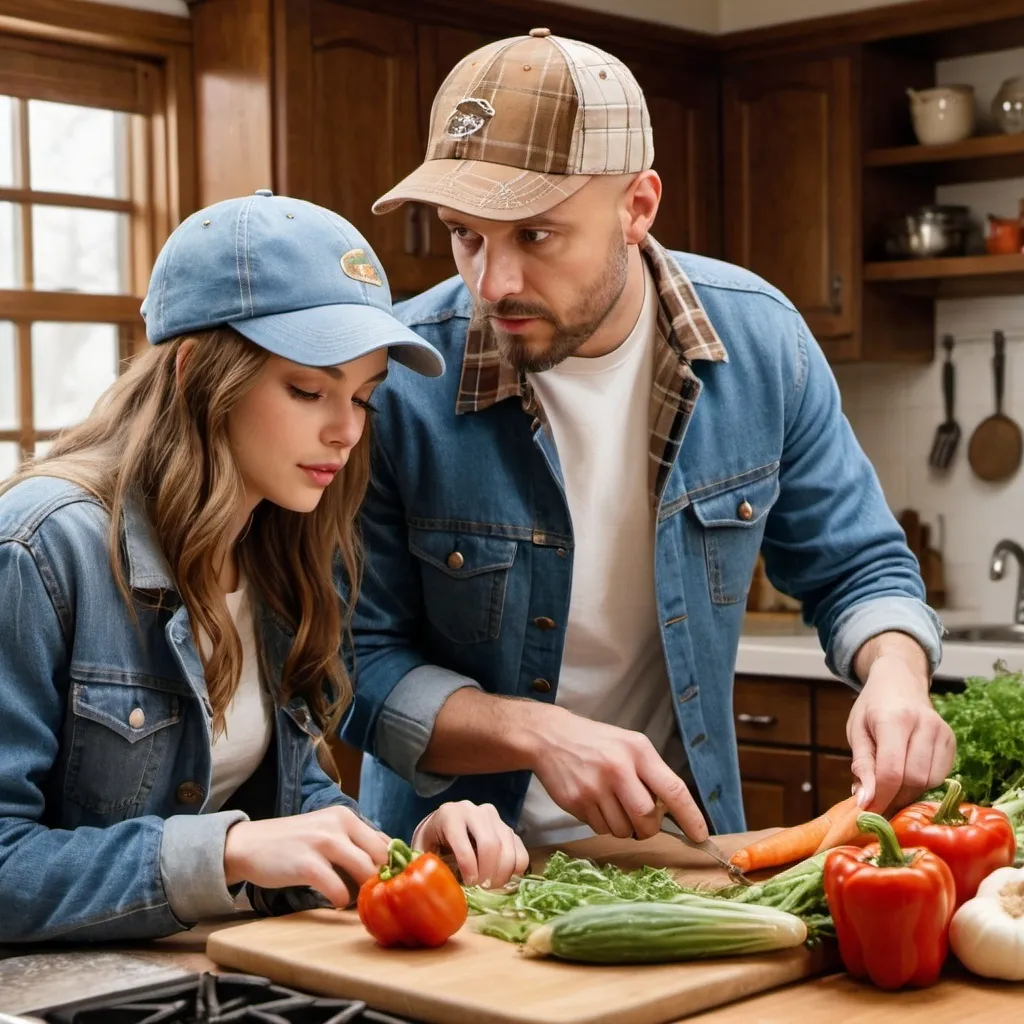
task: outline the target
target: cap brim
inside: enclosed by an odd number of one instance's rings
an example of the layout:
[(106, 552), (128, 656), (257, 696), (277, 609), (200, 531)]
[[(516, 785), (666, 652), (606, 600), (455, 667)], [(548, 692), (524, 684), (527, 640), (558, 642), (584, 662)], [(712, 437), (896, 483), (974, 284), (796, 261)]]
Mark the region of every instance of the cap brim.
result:
[(443, 357), (434, 347), (382, 309), (362, 304), (335, 304), (314, 307), (253, 318), (230, 321), (230, 326), (267, 351), (303, 365), (319, 367), (337, 365), (357, 359), (371, 352), (386, 348), (390, 358), (427, 377), (441, 377), (445, 368)]
[(436, 159), (425, 162), (373, 204), (373, 213), (386, 214), (409, 200), (450, 208), (466, 215), (501, 221), (521, 220), (547, 212), (576, 193), (590, 181), (590, 176), (541, 173), (489, 162), (451, 159)]

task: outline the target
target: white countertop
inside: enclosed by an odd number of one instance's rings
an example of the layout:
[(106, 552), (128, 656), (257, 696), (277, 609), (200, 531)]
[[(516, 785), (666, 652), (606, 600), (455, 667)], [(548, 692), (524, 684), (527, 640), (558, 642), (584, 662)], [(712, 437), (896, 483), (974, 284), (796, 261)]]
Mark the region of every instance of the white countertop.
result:
[[(833, 675), (825, 668), (824, 656), (815, 633), (798, 625), (790, 635), (755, 635), (746, 632), (741, 636), (735, 671), (740, 674), (819, 679), (830, 679)], [(942, 659), (936, 678), (959, 679), (969, 676), (992, 676), (995, 662), (1002, 660), (1010, 671), (1024, 671), (1024, 644), (1004, 644), (945, 642)], [(979, 619), (973, 612), (941, 612), (946, 628), (975, 624)]]

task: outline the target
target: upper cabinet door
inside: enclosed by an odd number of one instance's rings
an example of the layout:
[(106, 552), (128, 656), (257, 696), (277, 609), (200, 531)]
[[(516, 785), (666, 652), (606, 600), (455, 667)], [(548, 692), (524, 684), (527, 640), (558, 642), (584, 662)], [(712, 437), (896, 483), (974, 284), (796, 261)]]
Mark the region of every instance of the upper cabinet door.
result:
[(650, 62), (630, 65), (644, 92), (652, 123), (655, 156), (654, 167), (663, 182), (662, 201), (651, 233), (666, 248), (710, 255), (719, 254), (718, 203), (718, 87), (712, 70), (705, 74), (667, 68), (663, 65)]
[(839, 338), (855, 331), (859, 282), (854, 205), (854, 167), (856, 144), (853, 61), (849, 57), (805, 58), (732, 68), (725, 77), (723, 103), (724, 215), (727, 258), (756, 272), (785, 293), (804, 316), (817, 338)]
[(412, 213), (405, 208), (379, 217), (370, 212), (373, 202), (415, 168), (422, 158), (418, 132), (417, 41), (415, 25), (398, 18), (319, 0), (312, 7), (312, 44), (310, 86), (312, 149), (311, 195), (314, 201), (345, 216), (363, 233), (380, 258), (394, 293), (400, 296), (428, 286), (417, 252), (416, 227)]

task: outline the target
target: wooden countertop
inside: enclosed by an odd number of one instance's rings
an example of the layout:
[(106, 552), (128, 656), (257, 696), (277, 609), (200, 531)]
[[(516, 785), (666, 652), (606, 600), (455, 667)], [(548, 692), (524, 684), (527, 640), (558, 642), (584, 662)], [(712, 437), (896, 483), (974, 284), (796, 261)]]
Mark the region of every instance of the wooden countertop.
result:
[[(1020, 1016), (1024, 989), (1020, 986), (987, 982), (967, 974), (957, 966), (949, 966), (942, 982), (926, 990), (884, 993), (867, 984), (857, 982), (840, 972), (798, 983), (687, 1018), (687, 1024), (790, 1024), (801, 1019), (826, 1020), (830, 1024), (871, 1024), (898, 1019), (903, 1024), (967, 1024), (1016, 1019)], [(198, 972), (218, 969), (205, 955), (206, 938), (213, 931), (243, 922), (245, 915), (204, 922), (189, 931), (165, 939), (123, 948), (134, 956)], [(665, 849), (679, 850), (679, 844), (667, 837), (658, 837), (645, 844), (602, 837), (564, 846), (568, 853), (614, 862), (627, 869), (658, 860), (650, 855), (657, 844), (672, 844)], [(728, 852), (742, 844), (741, 837), (720, 837), (721, 844)], [(530, 851), (534, 867), (544, 862), (549, 850)]]

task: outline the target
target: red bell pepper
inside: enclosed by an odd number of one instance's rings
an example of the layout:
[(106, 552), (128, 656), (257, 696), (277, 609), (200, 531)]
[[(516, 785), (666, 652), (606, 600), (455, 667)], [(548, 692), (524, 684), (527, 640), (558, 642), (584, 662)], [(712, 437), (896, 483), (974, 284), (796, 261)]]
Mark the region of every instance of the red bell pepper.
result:
[(947, 790), (942, 803), (924, 801), (913, 804), (902, 810), (892, 820), (891, 824), (901, 844), (927, 848), (941, 858), (951, 869), (956, 885), (956, 907), (960, 906), (975, 895), (982, 880), (998, 868), (1014, 866), (1016, 843), (1014, 829), (1007, 815), (998, 809), (962, 803), (963, 789), (958, 780), (950, 779), (947, 783)]
[(449, 868), (435, 854), (414, 852), (401, 839), (393, 839), (388, 846), (388, 863), (361, 885), (357, 903), (360, 920), (381, 946), (436, 947), (441, 945), (464, 924), (468, 914), (468, 906), (463, 889)]
[(954, 908), (955, 885), (951, 871), (941, 859), (925, 849), (902, 849), (889, 823), (878, 814), (864, 813), (858, 817), (858, 827), (877, 836), (879, 840), (864, 848), (845, 846), (831, 851), (824, 864), (824, 887), (845, 968), (853, 977), (867, 977), (880, 988), (892, 990), (905, 986), (924, 987), (937, 981), (948, 951), (948, 931)]

